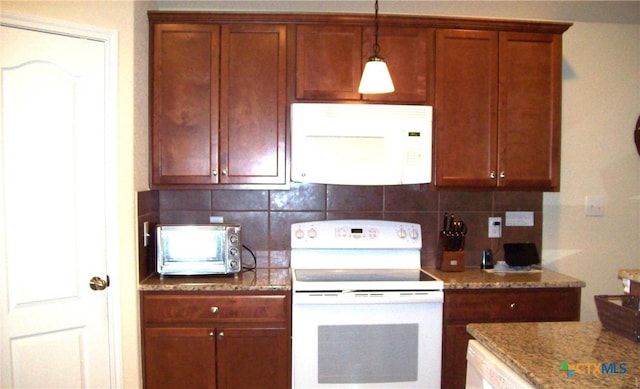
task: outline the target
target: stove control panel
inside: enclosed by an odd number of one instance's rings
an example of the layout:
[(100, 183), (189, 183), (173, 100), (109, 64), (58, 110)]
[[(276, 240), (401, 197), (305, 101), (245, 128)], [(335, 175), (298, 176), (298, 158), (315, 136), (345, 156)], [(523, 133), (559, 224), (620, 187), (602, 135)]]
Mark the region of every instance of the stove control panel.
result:
[(324, 220), (320, 221), (296, 223), (291, 225), (291, 248), (298, 248), (387, 248), (420, 249), (422, 245), (421, 234), (421, 226), (415, 223), (375, 220)]

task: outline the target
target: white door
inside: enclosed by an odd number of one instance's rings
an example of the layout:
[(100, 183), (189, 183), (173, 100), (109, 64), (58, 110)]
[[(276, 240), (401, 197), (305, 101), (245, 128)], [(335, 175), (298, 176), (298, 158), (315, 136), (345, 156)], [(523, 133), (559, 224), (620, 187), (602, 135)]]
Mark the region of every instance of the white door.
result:
[(95, 276), (107, 281), (108, 236), (110, 189), (106, 183), (110, 175), (106, 119), (106, 42), (5, 25), (0, 27), (0, 252), (1, 363), (0, 387), (39, 388), (107, 388), (113, 386), (108, 290), (92, 290), (89, 280)]

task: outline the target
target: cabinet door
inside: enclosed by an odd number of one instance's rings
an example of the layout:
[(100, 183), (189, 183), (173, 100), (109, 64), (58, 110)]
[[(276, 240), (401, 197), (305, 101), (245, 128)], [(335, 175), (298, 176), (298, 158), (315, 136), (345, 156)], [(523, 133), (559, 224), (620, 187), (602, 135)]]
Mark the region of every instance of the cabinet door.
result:
[(296, 99), (356, 100), (360, 100), (358, 90), (362, 69), (362, 45), (361, 28), (356, 26), (340, 25), (299, 25), (296, 32)]
[[(378, 42), (381, 49), (380, 54), (387, 64), (396, 90), (392, 93), (362, 96), (363, 100), (399, 102), (432, 105), (433, 98), (432, 91), (434, 40), (434, 29), (416, 28), (380, 27)], [(367, 27), (363, 29), (362, 63), (366, 62), (369, 56), (373, 55), (373, 46), (375, 34), (375, 27)]]
[(498, 33), (489, 31), (451, 30), (437, 30), (436, 35), (436, 67), (434, 120), (435, 130), (434, 142), (435, 184), (440, 186), (457, 187), (496, 187), (495, 172), (497, 153), (498, 42)]
[(263, 184), (286, 184), (285, 161), (286, 69), (286, 27), (279, 25), (239, 25), (223, 25), (222, 30), (222, 39), (220, 139), (220, 183)]
[(281, 389), (290, 387), (290, 355), (291, 351), (290, 344), (290, 338), (286, 329), (282, 328), (226, 328), (217, 331), (217, 353), (218, 389)]
[(559, 186), (560, 160), (560, 142), (561, 50), (561, 36), (556, 34), (514, 33), (500, 33), (499, 64), (500, 71), (499, 110), (499, 149), (498, 172), (504, 172), (504, 179), (500, 173), (498, 185), (509, 188), (535, 188), (551, 190), (557, 190)]
[(443, 342), (443, 366), (447, 366), (447, 368), (443, 368), (441, 378), (442, 380), (441, 387), (449, 389), (464, 389), (466, 384), (466, 353), (468, 345), (468, 340), (473, 338), (466, 332), (466, 324), (458, 324), (456, 325), (445, 325), (443, 333), (444, 337)]
[(208, 184), (217, 182), (217, 176), (212, 173), (217, 170), (218, 152), (218, 131), (219, 27), (214, 25), (182, 24), (159, 24), (154, 26), (152, 37), (151, 71), (152, 75), (151, 92), (152, 184)]
[(216, 389), (216, 373), (215, 364), (216, 342), (211, 330), (204, 328), (144, 328), (144, 380), (146, 389), (167, 388), (203, 388)]

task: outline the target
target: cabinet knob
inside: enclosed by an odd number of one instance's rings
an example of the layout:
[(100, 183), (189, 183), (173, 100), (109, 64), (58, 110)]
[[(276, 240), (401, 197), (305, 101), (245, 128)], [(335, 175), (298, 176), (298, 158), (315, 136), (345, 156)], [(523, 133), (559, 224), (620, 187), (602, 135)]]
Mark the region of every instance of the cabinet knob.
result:
[(211, 339), (215, 338), (215, 334), (213, 331), (211, 333), (210, 331), (208, 335), (209, 337)]
[(511, 309), (514, 309), (516, 307), (516, 303), (511, 303), (510, 306)]
[(496, 175), (495, 171), (491, 171), (489, 177), (491, 179), (496, 179)]
[(225, 169), (222, 170), (222, 175), (225, 176), (229, 175), (228, 174), (227, 170)]
[(500, 178), (504, 179), (505, 177), (505, 173), (506, 172), (502, 171), (499, 176)]
[(218, 174), (218, 173), (217, 169), (213, 169), (212, 171), (212, 175), (215, 176), (219, 175)]
[(210, 308), (211, 313), (213, 314), (217, 314), (219, 312), (219, 308), (216, 306), (214, 306)]
[(224, 337), (224, 333), (225, 332), (221, 331), (218, 333), (218, 338), (221, 339)]

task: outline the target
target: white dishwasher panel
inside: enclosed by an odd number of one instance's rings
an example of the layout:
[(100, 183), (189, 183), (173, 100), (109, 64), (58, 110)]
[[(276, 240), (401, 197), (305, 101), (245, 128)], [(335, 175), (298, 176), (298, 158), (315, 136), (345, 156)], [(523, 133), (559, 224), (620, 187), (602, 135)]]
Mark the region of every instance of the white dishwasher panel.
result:
[(467, 362), (466, 385), (466, 389), (529, 389), (534, 387), (531, 385), (495, 356), (477, 341), (473, 339), (469, 341), (467, 352)]

